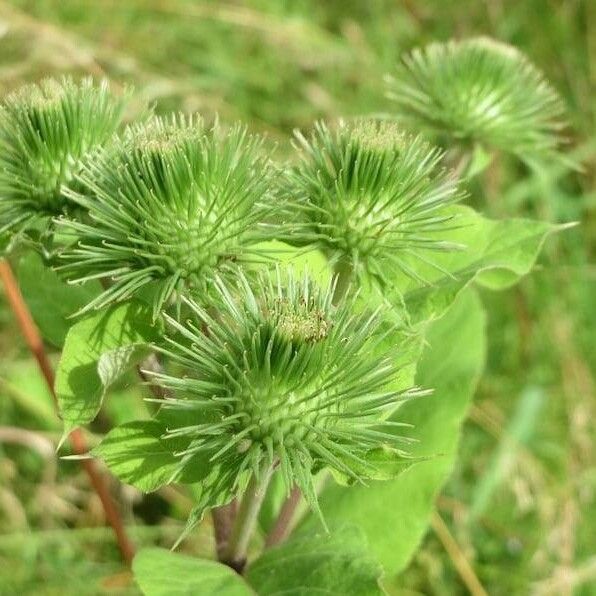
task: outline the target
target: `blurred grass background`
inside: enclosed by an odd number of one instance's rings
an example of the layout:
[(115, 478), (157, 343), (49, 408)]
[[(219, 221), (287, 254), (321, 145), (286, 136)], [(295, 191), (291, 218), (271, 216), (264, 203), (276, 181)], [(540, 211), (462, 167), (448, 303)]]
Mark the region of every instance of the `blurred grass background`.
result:
[[(314, 119), (391, 111), (383, 95), (383, 78), (404, 51), (433, 40), (485, 34), (518, 46), (543, 70), (567, 101), (571, 125), (569, 151), (583, 166), (580, 172), (538, 167), (532, 170), (500, 156), (471, 188), (471, 201), (493, 217), (528, 216), (562, 222), (581, 221), (581, 225), (548, 242), (538, 269), (515, 288), (503, 294), (482, 294), (489, 317), (489, 351), (487, 368), (465, 427), (458, 467), (439, 500), (437, 508), (488, 594), (596, 594), (595, 434), (596, 396), (594, 379), (596, 344), (595, 182), (596, 148), (596, 2), (585, 0), (324, 0), (193, 1), (189, 0), (16, 0), (0, 3), (0, 94), (39, 78), (67, 73), (107, 76), (116, 83), (135, 85), (135, 111), (145, 102), (155, 103), (157, 112), (179, 109), (219, 115), (224, 121), (243, 119), (275, 141), (285, 142), (294, 127), (309, 128)], [(0, 295), (0, 426), (18, 426), (42, 432), (20, 437), (22, 445), (0, 444), (0, 594), (70, 594), (133, 593), (97, 504), (75, 462), (56, 462), (53, 448), (61, 433), (47, 394), (23, 346), (6, 305)], [(137, 542), (169, 545), (180, 529), (190, 502), (174, 488), (144, 499), (129, 489), (119, 488)], [(399, 594), (467, 594), (453, 560), (432, 530), (400, 583)], [(140, 401), (124, 388), (104, 415), (111, 423), (132, 418)], [(185, 547), (200, 553), (211, 549), (208, 527)], [(102, 432), (107, 422), (100, 419), (92, 431)]]

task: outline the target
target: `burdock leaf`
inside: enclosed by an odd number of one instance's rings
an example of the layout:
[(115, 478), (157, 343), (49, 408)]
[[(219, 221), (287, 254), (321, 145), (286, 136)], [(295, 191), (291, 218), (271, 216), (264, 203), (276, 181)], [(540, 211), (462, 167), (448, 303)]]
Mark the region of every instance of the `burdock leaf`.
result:
[(175, 441), (162, 439), (165, 429), (161, 423), (153, 420), (131, 422), (120, 426), (108, 433), (99, 445), (92, 450), (92, 455), (102, 458), (112, 473), (125, 483), (130, 484), (145, 492), (150, 492), (166, 484), (177, 471), (180, 460), (174, 456), (176, 449)]
[(247, 580), (259, 595), (268, 595), (309, 596), (313, 594), (322, 594), (337, 596), (352, 594), (362, 596), (370, 596), (383, 594), (378, 584), (382, 574), (382, 568), (371, 555), (366, 543), (367, 539), (364, 533), (356, 527), (349, 526), (341, 529), (332, 536), (322, 534), (306, 537), (297, 537), (280, 546), (268, 550), (251, 565), (246, 574)]
[(152, 325), (152, 316), (151, 309), (142, 303), (131, 301), (93, 314), (81, 320), (71, 327), (67, 334), (58, 368), (55, 386), (61, 414), (66, 430), (90, 422), (98, 412), (108, 386), (129, 367), (146, 353), (141, 346), (156, 340), (159, 330)]
[(146, 492), (150, 492), (174, 481), (191, 485), (195, 505), (189, 524), (196, 524), (201, 520), (205, 509), (224, 504), (230, 500), (234, 494), (232, 490), (236, 476), (228, 473), (225, 468), (210, 461), (211, 453), (197, 453), (188, 461), (186, 466), (182, 467), (180, 452), (189, 447), (190, 441), (184, 437), (171, 437), (167, 435), (167, 426), (162, 419), (135, 421), (123, 424), (110, 431), (92, 451), (92, 455), (101, 458), (112, 472), (122, 481), (132, 485)]
[(136, 556), (133, 563), (133, 571), (135, 579), (145, 596), (183, 596), (198, 595), (237, 596), (254, 596), (254, 593), (240, 576), (229, 567), (217, 562), (179, 554), (164, 549), (154, 548), (147, 548), (140, 551)]
[(97, 365), (97, 372), (104, 389), (104, 394), (110, 387), (114, 383), (127, 371), (137, 363), (141, 361), (149, 355), (151, 351), (150, 347), (145, 343), (136, 343), (118, 347), (102, 354), (99, 358)]
[(445, 235), (446, 240), (459, 243), (465, 247), (462, 251), (435, 255), (434, 264), (418, 264), (418, 270), (426, 283), (415, 280), (405, 274), (393, 277), (393, 290), (387, 289), (387, 295), (399, 310), (405, 305), (413, 323), (440, 318), (464, 288), (474, 281), (495, 290), (505, 289), (530, 272), (546, 239), (552, 234), (565, 229), (566, 225), (555, 225), (547, 222), (524, 219), (495, 220), (487, 219), (468, 207), (459, 206), (451, 208), (457, 213), (458, 228)]
[[(362, 459), (366, 462), (367, 466), (363, 470), (367, 471), (370, 480), (393, 480), (414, 465), (429, 458), (415, 457), (406, 452), (385, 446), (381, 446), (367, 452)], [(354, 485), (354, 480), (348, 476), (334, 471), (333, 476), (338, 483), (346, 486), (350, 486)]]

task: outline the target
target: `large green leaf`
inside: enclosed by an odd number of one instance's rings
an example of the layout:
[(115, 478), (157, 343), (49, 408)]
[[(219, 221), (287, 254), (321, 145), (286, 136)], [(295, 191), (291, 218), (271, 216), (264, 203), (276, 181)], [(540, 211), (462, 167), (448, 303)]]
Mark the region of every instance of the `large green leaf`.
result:
[(453, 207), (455, 229), (443, 235), (442, 239), (462, 245), (463, 250), (427, 255), (437, 267), (414, 260), (410, 264), (425, 283), (403, 275), (393, 280), (403, 297), (403, 301), (397, 298), (393, 301), (397, 304), (405, 304), (413, 323), (439, 318), (453, 302), (464, 288), (474, 281), (492, 289), (504, 289), (515, 283), (531, 270), (544, 242), (549, 235), (564, 228), (544, 222), (524, 219), (492, 220), (485, 218), (467, 206)]
[(157, 330), (152, 324), (152, 314), (150, 308), (142, 303), (130, 301), (90, 315), (73, 325), (67, 334), (56, 377), (56, 389), (61, 415), (64, 421), (66, 430), (90, 422), (97, 414), (106, 391), (111, 383), (146, 353), (145, 348), (146, 344), (157, 339)]
[(133, 563), (133, 570), (135, 579), (145, 596), (195, 596), (199, 595), (236, 596), (250, 596), (255, 594), (240, 576), (228, 567), (218, 562), (181, 555), (167, 550), (155, 548), (148, 548), (140, 551), (136, 556)]
[(280, 546), (267, 551), (250, 566), (247, 572), (247, 580), (260, 596), (309, 596), (313, 594), (324, 594), (342, 596), (369, 596), (382, 594), (379, 584), (382, 568), (368, 552), (365, 533), (354, 527), (344, 527), (333, 535), (317, 535), (304, 538), (295, 538)]
[[(321, 496), (321, 507), (326, 521), (332, 530), (349, 521), (354, 523), (364, 530), (372, 551), (391, 575), (403, 569), (415, 551), (426, 531), (436, 495), (450, 473), (455, 459), (461, 423), (464, 418), (485, 359), (485, 317), (479, 300), (474, 291), (470, 289), (462, 293), (445, 315), (430, 326), (427, 337), (427, 345), (418, 369), (417, 381), (420, 386), (436, 390), (432, 396), (405, 403), (397, 413), (397, 419), (416, 425), (410, 434), (419, 441), (409, 451), (414, 456), (430, 458), (417, 464), (392, 481), (371, 483), (367, 488), (358, 486), (345, 488), (336, 485), (328, 486)], [(312, 531), (319, 522), (311, 515), (300, 530), (300, 534)]]
[(101, 292), (101, 285), (97, 282), (90, 282), (82, 286), (74, 286), (66, 284), (49, 267), (45, 266), (42, 259), (38, 254), (31, 252), (19, 260), (16, 270), (20, 288), (33, 317), (45, 340), (57, 347), (62, 346), (69, 329), (76, 321), (69, 317), (76, 312)]

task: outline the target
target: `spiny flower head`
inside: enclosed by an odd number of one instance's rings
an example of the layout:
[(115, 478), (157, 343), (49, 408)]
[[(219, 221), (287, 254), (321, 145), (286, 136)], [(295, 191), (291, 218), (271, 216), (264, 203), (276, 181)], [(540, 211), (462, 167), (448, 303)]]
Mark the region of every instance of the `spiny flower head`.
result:
[(76, 235), (78, 242), (61, 256), (69, 262), (60, 268), (71, 282), (82, 282), (94, 278), (108, 280), (111, 285), (84, 310), (101, 306), (130, 296), (151, 283), (154, 290), (155, 316), (175, 293), (188, 288), (206, 289), (214, 273), (229, 270), (235, 262), (251, 259), (255, 253), (251, 247), (265, 236), (261, 224), (276, 208), (270, 193), (269, 160), (261, 154), (261, 139), (249, 135), (244, 127), (238, 125), (226, 132), (217, 124), (208, 130), (199, 118), (179, 115), (168, 119), (155, 118), (147, 124), (130, 127), (119, 141), (97, 155), (93, 162), (87, 165), (80, 177), (86, 193), (69, 193), (72, 199), (88, 211), (89, 222), (63, 221), (64, 227)]
[(563, 105), (558, 95), (541, 73), (521, 52), (510, 46), (485, 37), (456, 41), (452, 40), (445, 43), (433, 43), (421, 49), (416, 49), (404, 57), (394, 74), (388, 77), (388, 95), (396, 104), (398, 115), (415, 127), (446, 135), (464, 143), (479, 143), (524, 157), (531, 154), (554, 153), (560, 141), (559, 132), (562, 127)]
[[(380, 332), (380, 313), (355, 313), (352, 300), (333, 305), (333, 282), (323, 289), (313, 284), (306, 275), (299, 280), (290, 272), (282, 274), (278, 268), (276, 273), (264, 273), (251, 285), (241, 274), (236, 289), (218, 279), (216, 283), (221, 305), (216, 315), (190, 300), (185, 301), (192, 315), (182, 323), (166, 315), (171, 331), (167, 337), (169, 347), (163, 350), (185, 372), (185, 376), (154, 375), (157, 383), (173, 394), (164, 401), (160, 415), (170, 422), (164, 439), (187, 439), (187, 447), (180, 452), (180, 476), (197, 455), (203, 454), (226, 470), (235, 470), (236, 478), (251, 470), (256, 474), (266, 466), (278, 466), (288, 491), (295, 482), (316, 508), (316, 498), (312, 482), (312, 474), (325, 467), (356, 480), (363, 480), (375, 473), (374, 465), (366, 459), (370, 451), (385, 445), (393, 449), (409, 440), (396, 434), (396, 427), (405, 425), (387, 419), (402, 398), (420, 393), (416, 390), (402, 392), (391, 389), (391, 385), (399, 371), (387, 349), (378, 354), (386, 332)], [(184, 414), (171, 417), (172, 411)]]
[(296, 138), (301, 160), (287, 175), (287, 191), (293, 200), (288, 201), (297, 221), (288, 240), (303, 244), (312, 243), (324, 251), (333, 263), (347, 263), (360, 276), (369, 276), (384, 283), (390, 271), (399, 271), (418, 279), (411, 261), (418, 259), (427, 261), (429, 251), (454, 249), (458, 247), (441, 240), (441, 233), (450, 226), (451, 216), (445, 208), (461, 198), (456, 180), (445, 173), (439, 166), (442, 155), (440, 151), (429, 146), (418, 137), (405, 135), (391, 122), (360, 120), (352, 124), (341, 123), (334, 131), (322, 123), (317, 124), (313, 136), (308, 140), (296, 132)]
[(105, 81), (96, 86), (89, 78), (76, 83), (70, 77), (58, 80), (47, 79), (38, 85), (28, 85), (6, 97), (0, 110), (0, 233), (7, 232), (12, 235), (38, 227), (43, 232), (53, 217), (65, 212), (70, 204), (64, 196), (64, 187), (73, 183), (85, 159), (91, 151), (108, 140), (120, 123), (126, 97), (116, 97), (111, 94)]

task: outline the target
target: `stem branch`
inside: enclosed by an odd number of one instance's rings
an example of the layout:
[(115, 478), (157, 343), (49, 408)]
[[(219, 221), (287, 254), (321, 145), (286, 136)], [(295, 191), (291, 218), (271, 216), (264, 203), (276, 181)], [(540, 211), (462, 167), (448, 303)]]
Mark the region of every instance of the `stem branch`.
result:
[(336, 284), (333, 296), (333, 303), (338, 304), (344, 297), (347, 293), (351, 284), (353, 275), (353, 267), (347, 258), (342, 258), (335, 264), (334, 273), (336, 277)]
[(244, 568), (250, 539), (257, 521), (258, 514), (262, 504), (272, 475), (274, 470), (274, 466), (268, 465), (257, 475), (252, 476), (241, 503), (230, 539), (226, 556), (223, 562), (241, 574)]
[(213, 522), (214, 534), (216, 546), (216, 553), (219, 561), (224, 561), (227, 556), (231, 534), (233, 529), (234, 521), (237, 511), (237, 501), (233, 500), (230, 504), (213, 508), (211, 512)]
[(301, 498), (301, 493), (298, 487), (294, 486), (286, 500), (283, 504), (274, 525), (266, 539), (265, 547), (269, 548), (281, 543), (286, 540), (290, 533), (293, 519)]

